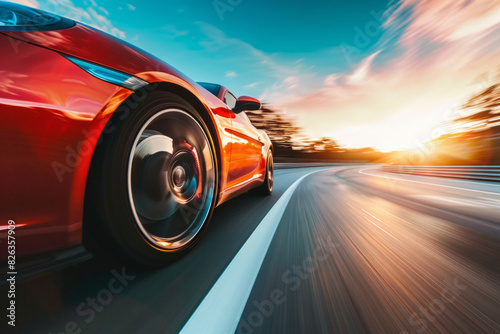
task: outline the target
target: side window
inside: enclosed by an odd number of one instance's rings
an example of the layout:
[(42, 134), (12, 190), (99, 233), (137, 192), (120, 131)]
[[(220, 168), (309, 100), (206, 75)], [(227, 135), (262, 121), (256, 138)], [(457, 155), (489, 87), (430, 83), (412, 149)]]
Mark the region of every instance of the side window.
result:
[(223, 102), (231, 109), (233, 109), (236, 105), (237, 98), (236, 100), (236, 98), (231, 92), (227, 91), (226, 92), (224, 96), (224, 100)]

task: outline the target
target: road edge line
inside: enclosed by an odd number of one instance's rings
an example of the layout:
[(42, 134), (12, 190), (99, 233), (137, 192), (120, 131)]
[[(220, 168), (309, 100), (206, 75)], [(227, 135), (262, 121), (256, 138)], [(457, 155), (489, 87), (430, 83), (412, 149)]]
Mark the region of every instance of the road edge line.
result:
[(229, 264), (200, 304), (183, 327), (179, 334), (197, 334), (201, 333), (212, 334), (231, 334), (235, 332), (263, 262), (283, 214), (294, 192), (302, 180), (310, 175), (327, 169), (322, 169), (307, 173), (294, 182), (283, 194), (268, 212)]

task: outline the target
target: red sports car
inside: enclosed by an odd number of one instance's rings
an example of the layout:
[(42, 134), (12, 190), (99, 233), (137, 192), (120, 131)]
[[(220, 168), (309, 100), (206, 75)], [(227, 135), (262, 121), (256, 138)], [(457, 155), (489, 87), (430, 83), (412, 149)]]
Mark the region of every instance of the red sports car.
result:
[[(45, 260), (63, 261), (76, 257), (83, 241), (97, 238), (102, 243), (109, 244), (136, 262), (147, 265), (161, 265), (184, 253), (196, 243), (205, 229), (215, 207), (235, 196), (254, 188), (265, 194), (271, 194), (273, 187), (273, 147), (266, 133), (253, 127), (244, 111), (261, 109), (261, 103), (256, 99), (244, 96), (237, 98), (223, 86), (206, 83), (196, 83), (155, 57), (127, 43), (82, 24), (39, 10), (16, 4), (0, 1), (0, 238), (6, 241), (9, 230), (13, 230), (17, 260), (29, 257), (31, 265)], [(0, 255), (3, 262), (8, 258), (4, 250)]]

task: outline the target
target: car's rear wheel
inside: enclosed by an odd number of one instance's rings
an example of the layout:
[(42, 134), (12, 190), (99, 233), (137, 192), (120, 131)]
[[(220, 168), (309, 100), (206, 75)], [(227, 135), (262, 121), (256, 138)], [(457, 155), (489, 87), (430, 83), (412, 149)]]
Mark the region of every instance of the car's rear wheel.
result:
[(274, 170), (273, 155), (271, 150), (269, 150), (268, 153), (266, 163), (266, 169), (265, 173), (266, 173), (264, 182), (259, 187), (255, 188), (255, 191), (263, 195), (268, 195), (272, 194), (274, 183)]
[(99, 220), (114, 243), (131, 259), (138, 263), (152, 266), (161, 265), (183, 254), (197, 242), (207, 225), (214, 207), (217, 190), (217, 168), (214, 147), (208, 130), (198, 113), (186, 101), (175, 95), (167, 93), (154, 93), (154, 98), (143, 104), (132, 114), (123, 120), (116, 118), (116, 132), (105, 138), (92, 169), (91, 175), (100, 181), (91, 183), (90, 195), (94, 198), (91, 202)]

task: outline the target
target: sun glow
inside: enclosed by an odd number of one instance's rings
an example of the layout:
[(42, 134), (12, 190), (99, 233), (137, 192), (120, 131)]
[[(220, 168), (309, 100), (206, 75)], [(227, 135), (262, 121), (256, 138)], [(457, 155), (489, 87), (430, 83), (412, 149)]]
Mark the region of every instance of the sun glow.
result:
[[(384, 26), (388, 36), (399, 36), (394, 46), (377, 46), (359, 62), (346, 71), (337, 73), (325, 73), (323, 86), (312, 94), (292, 99), (288, 98), (279, 106), (288, 113), (297, 117), (298, 123), (312, 134), (329, 136), (346, 148), (370, 147), (383, 151), (404, 150), (417, 148), (445, 133), (444, 124), (450, 120), (450, 111), (458, 110), (466, 100), (477, 92), (475, 88), (484, 89), (490, 85), (491, 77), (497, 74), (500, 61), (500, 16), (490, 13), (500, 13), (500, 3), (495, 4), (484, 1), (465, 2), (461, 1), (423, 2), (414, 8), (412, 1), (402, 0), (400, 9), (392, 14)], [(414, 13), (411, 20), (404, 19), (405, 10)], [(440, 17), (454, 18), (443, 22)]]

